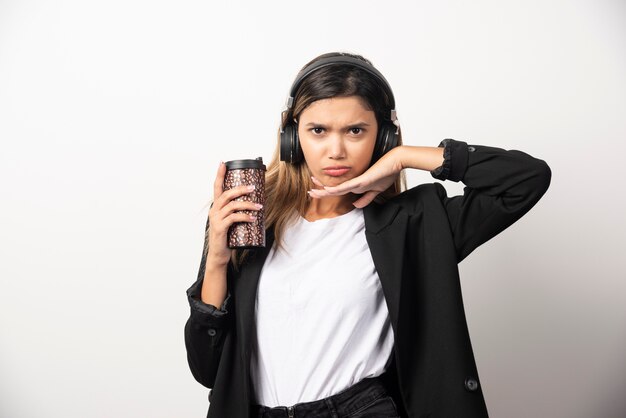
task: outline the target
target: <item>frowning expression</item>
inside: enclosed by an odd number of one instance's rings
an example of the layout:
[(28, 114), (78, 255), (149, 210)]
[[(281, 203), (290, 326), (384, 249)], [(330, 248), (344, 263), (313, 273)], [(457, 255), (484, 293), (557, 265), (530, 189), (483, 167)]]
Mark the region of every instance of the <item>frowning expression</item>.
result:
[(306, 163), (311, 173), (325, 185), (335, 185), (352, 178), (356, 177), (366, 171), (369, 166), (374, 149), (378, 127), (374, 111), (366, 109), (364, 100), (357, 96), (349, 96), (318, 100), (312, 103), (301, 112), (298, 122), (298, 135)]

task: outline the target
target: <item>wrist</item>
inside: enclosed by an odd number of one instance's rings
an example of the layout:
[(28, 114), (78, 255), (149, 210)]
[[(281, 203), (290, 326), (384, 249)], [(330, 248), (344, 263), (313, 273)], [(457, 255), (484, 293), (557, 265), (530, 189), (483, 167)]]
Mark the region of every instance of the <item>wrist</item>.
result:
[(405, 156), (406, 154), (406, 145), (395, 146), (392, 150), (388, 151), (391, 154), (394, 167), (395, 167), (395, 171), (400, 172), (404, 169), (407, 168)]
[(216, 271), (225, 270), (227, 267), (229, 260), (220, 259), (220, 258), (213, 256), (209, 253), (206, 260), (205, 266), (205, 270), (208, 271)]

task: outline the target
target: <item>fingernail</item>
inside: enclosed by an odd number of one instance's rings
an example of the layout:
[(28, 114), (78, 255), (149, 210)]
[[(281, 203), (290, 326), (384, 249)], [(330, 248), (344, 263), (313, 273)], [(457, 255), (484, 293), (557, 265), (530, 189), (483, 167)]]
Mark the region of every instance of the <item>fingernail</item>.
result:
[(251, 191), (255, 189), (255, 185), (248, 185), (247, 189), (248, 187), (248, 191), (249, 190)]
[(255, 207), (259, 209), (260, 209), (264, 206), (261, 204), (257, 204), (259, 203), (255, 204)]

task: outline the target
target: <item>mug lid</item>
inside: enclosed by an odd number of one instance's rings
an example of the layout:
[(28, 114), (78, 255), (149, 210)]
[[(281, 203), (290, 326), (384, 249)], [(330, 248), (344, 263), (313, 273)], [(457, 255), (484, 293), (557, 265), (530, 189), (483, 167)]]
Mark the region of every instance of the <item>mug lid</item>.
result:
[(266, 166), (263, 164), (262, 157), (258, 157), (255, 159), (247, 159), (233, 160), (225, 162), (227, 170), (240, 169), (245, 169), (249, 168), (266, 170)]

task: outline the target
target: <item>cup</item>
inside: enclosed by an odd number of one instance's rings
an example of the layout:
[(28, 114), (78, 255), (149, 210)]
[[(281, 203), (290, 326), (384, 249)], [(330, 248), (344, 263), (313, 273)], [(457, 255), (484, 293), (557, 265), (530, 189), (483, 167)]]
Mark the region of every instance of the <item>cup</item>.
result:
[[(232, 200), (239, 201), (248, 201), (265, 205), (265, 177), (266, 167), (263, 163), (261, 156), (255, 159), (247, 159), (227, 161), (225, 164), (227, 169), (222, 187), (224, 191), (236, 187), (243, 185), (254, 185), (255, 189), (253, 191), (238, 197)], [(265, 247), (265, 234), (264, 207), (259, 210), (247, 210), (237, 211), (237, 213), (244, 213), (257, 216), (256, 220), (252, 222), (236, 222), (232, 224), (228, 231), (227, 238), (229, 248), (234, 249), (241, 249)]]

